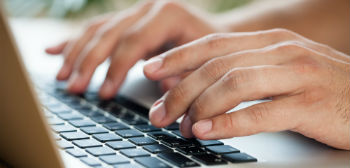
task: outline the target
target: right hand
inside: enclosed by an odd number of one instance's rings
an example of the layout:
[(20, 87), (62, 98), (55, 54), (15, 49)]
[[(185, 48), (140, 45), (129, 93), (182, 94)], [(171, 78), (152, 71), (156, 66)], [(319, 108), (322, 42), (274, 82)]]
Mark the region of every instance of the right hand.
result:
[[(213, 25), (199, 16), (199, 14), (189, 10), (182, 5), (176, 2), (166, 1), (147, 1), (147, 2), (139, 4), (122, 12), (115, 16), (106, 16), (101, 18), (95, 19), (77, 39), (70, 39), (54, 47), (47, 48), (46, 52), (50, 54), (64, 54), (64, 62), (56, 77), (59, 80), (68, 80), (68, 91), (74, 93), (81, 93), (85, 91), (96, 68), (110, 56), (111, 56), (110, 66), (104, 82), (100, 89), (99, 93), (102, 98), (107, 99), (113, 97), (122, 83), (129, 69), (139, 60), (143, 58), (147, 59), (152, 56), (169, 49), (166, 45), (173, 44), (171, 47), (178, 46), (208, 34), (219, 31)], [(174, 78), (170, 80), (176, 82)], [(175, 83), (167, 81), (166, 83)]]

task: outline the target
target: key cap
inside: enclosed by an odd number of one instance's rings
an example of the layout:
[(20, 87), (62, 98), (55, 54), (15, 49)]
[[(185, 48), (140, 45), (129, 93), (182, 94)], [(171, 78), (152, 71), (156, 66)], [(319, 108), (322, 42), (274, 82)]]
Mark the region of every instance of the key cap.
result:
[(193, 143), (190, 142), (183, 139), (177, 138), (167, 138), (169, 139), (165, 139), (161, 140), (161, 142), (171, 147), (180, 147), (189, 146), (193, 146)]
[(66, 149), (73, 148), (75, 147), (69, 142), (63, 139), (58, 141), (57, 142), (58, 146), (62, 149)]
[(170, 168), (170, 166), (158, 159), (154, 157), (139, 157), (141, 158), (136, 158), (135, 161), (147, 168)]
[(217, 154), (221, 154), (234, 153), (239, 152), (239, 150), (228, 145), (221, 145), (217, 146), (207, 146), (206, 149), (212, 153)]
[(172, 133), (182, 138), (186, 139), (187, 138), (183, 137), (180, 131), (181, 130), (173, 130)]
[(61, 136), (67, 140), (71, 141), (74, 140), (85, 139), (89, 139), (89, 136), (82, 132), (68, 132), (64, 133), (61, 133)]
[(112, 165), (117, 164), (121, 164), (130, 163), (130, 160), (124, 156), (118, 154), (116, 155), (107, 155), (98, 157), (101, 158), (99, 159), (106, 163)]
[(161, 131), (161, 129), (159, 128), (157, 128), (151, 125), (136, 125), (135, 128), (143, 132), (159, 131)]
[(140, 166), (135, 164), (117, 164), (119, 165), (114, 165), (114, 168), (144, 168)]
[(144, 149), (152, 153), (161, 153), (168, 152), (172, 152), (173, 150), (169, 148), (164, 145), (160, 144), (156, 144), (152, 145), (147, 145), (143, 146)]
[(196, 146), (191, 146), (189, 147), (178, 147), (177, 150), (182, 153), (185, 154), (189, 155), (198, 154), (204, 154), (206, 153), (203, 149)]
[(104, 146), (103, 147), (99, 147), (87, 148), (86, 151), (91, 154), (95, 156), (108, 155), (115, 154), (115, 151), (108, 147)]
[(215, 140), (204, 140), (194, 139), (190, 139), (194, 142), (192, 143), (195, 143), (200, 146), (206, 146), (219, 145), (223, 145), (223, 143), (219, 141)]
[(124, 138), (139, 137), (144, 136), (142, 133), (136, 130), (132, 130), (131, 129), (127, 130), (117, 130), (116, 133), (120, 136)]
[(137, 145), (141, 146), (146, 145), (156, 144), (159, 143), (154, 140), (148, 137), (136, 137), (134, 138), (130, 138), (129, 141)]
[(89, 166), (95, 167), (100, 166), (101, 166), (101, 163), (94, 159), (90, 157), (82, 157), (80, 160)]
[(98, 117), (91, 117), (92, 120), (96, 122), (101, 124), (106, 123), (114, 122), (115, 120), (112, 119), (108, 117), (104, 116), (100, 116)]
[(58, 107), (53, 107), (51, 108), (50, 106), (49, 111), (51, 111), (51, 112), (56, 114), (71, 113), (72, 111), (72, 110), (66, 107), (62, 106), (56, 106)]
[(69, 123), (76, 127), (85, 127), (92, 126), (96, 126), (96, 124), (90, 120), (71, 120), (73, 121), (69, 121)]
[(222, 159), (223, 157), (224, 159), (233, 163), (237, 163), (250, 162), (256, 162), (257, 160), (257, 159), (247, 154), (243, 153), (229, 153), (231, 154), (226, 154), (222, 155)]
[(121, 123), (114, 122), (112, 123), (107, 123), (103, 125), (105, 127), (110, 130), (114, 131), (115, 130), (120, 130), (129, 129), (129, 127)]
[(82, 140), (74, 140), (73, 143), (74, 144), (81, 148), (97, 147), (102, 146), (102, 143), (99, 142), (93, 139), (86, 139)]
[(200, 166), (199, 164), (188, 158), (178, 153), (162, 153), (158, 154), (159, 157), (177, 166), (178, 167), (191, 167)]
[(65, 151), (75, 157), (86, 157), (87, 155), (84, 151), (76, 148), (72, 149), (68, 149)]
[(47, 120), (50, 125), (63, 125), (64, 123), (64, 121), (62, 119), (58, 118), (50, 118)]
[(127, 141), (109, 141), (111, 142), (106, 142), (106, 145), (116, 150), (125, 149), (131, 148), (135, 148), (137, 147), (133, 144)]
[(108, 130), (102, 127), (96, 126), (98, 127), (82, 127), (81, 130), (86, 133), (89, 134), (97, 134), (104, 133), (108, 133)]
[(121, 137), (115, 134), (111, 133), (106, 133), (102, 134), (94, 134), (93, 137), (101, 142), (112, 141), (121, 141), (122, 139)]
[(64, 120), (69, 120), (67, 121), (72, 120), (79, 120), (83, 119), (83, 116), (81, 114), (75, 113), (65, 113), (61, 114), (57, 114), (57, 116)]
[(76, 128), (72, 127), (74, 126), (68, 125), (53, 125), (52, 128), (54, 131), (59, 133), (66, 132), (73, 132), (77, 131)]
[(179, 130), (179, 124), (177, 123), (173, 123), (168, 126), (164, 128), (166, 129), (169, 130)]
[(150, 155), (150, 154), (144, 150), (142, 149), (126, 149), (119, 151), (124, 155), (130, 158), (139, 157), (151, 156)]
[(227, 164), (227, 162), (220, 158), (212, 154), (196, 154), (198, 155), (193, 155), (193, 158), (202, 163), (206, 165), (214, 165)]
[(171, 138), (174, 138), (175, 136), (167, 132), (163, 131), (158, 131), (160, 132), (151, 132), (146, 135), (148, 135), (153, 138), (159, 140)]
[(124, 122), (130, 125), (143, 125), (148, 123), (148, 122), (142, 119), (138, 119), (132, 118), (133, 119), (127, 118), (129, 119), (122, 119)]

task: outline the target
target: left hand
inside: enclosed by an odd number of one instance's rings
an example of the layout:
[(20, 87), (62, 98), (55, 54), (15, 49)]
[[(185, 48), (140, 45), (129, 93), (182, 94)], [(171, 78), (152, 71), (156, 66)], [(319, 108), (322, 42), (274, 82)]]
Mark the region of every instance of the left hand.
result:
[[(280, 29), (271, 30), (247, 33), (230, 33), (214, 34), (173, 49), (156, 57), (152, 58), (144, 68), (144, 72), (147, 77), (154, 80), (158, 80), (181, 74), (188, 71), (195, 70), (168, 92), (152, 106), (150, 113), (150, 120), (156, 127), (163, 127), (173, 122), (184, 114), (184, 118), (181, 123), (181, 132), (186, 137), (196, 136), (201, 139), (218, 139), (249, 135), (264, 132), (291, 130), (302, 134), (334, 147), (350, 150), (349, 136), (350, 98), (349, 91), (350, 57), (324, 45), (316, 43), (288, 30)], [(244, 101), (263, 99), (271, 96), (272, 101), (261, 103), (230, 113), (226, 112)]]

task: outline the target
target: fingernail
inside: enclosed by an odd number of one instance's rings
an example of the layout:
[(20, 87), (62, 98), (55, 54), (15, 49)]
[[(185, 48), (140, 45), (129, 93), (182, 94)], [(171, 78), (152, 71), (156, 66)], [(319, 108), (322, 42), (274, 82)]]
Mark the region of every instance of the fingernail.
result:
[(194, 127), (199, 133), (204, 134), (210, 132), (212, 128), (212, 121), (211, 119), (208, 119), (199, 121), (198, 122), (194, 124)]
[(189, 138), (193, 137), (192, 130), (192, 123), (189, 116), (187, 115), (185, 115), (183, 121), (182, 121), (180, 129), (181, 129), (181, 132), (185, 138)]
[(113, 92), (114, 88), (113, 82), (109, 79), (106, 79), (102, 86), (101, 85), (101, 89), (100, 94), (104, 96), (105, 96), (109, 95)]
[(150, 115), (150, 119), (157, 124), (161, 123), (164, 118), (165, 118), (166, 114), (165, 105), (164, 107), (163, 99), (159, 99), (161, 100), (156, 101), (152, 107), (151, 106), (149, 117)]
[(159, 70), (161, 67), (163, 63), (163, 59), (158, 57), (154, 58), (153, 58), (147, 61), (144, 66), (144, 69), (146, 73), (153, 73)]

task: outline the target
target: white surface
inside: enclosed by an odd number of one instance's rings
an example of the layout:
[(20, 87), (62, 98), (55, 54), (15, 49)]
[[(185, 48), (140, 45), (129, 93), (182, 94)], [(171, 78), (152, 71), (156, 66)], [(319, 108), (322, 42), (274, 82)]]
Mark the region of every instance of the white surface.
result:
[[(289, 132), (283, 132), (279, 133), (263, 133), (256, 135), (223, 140), (224, 143), (229, 144), (259, 159), (259, 163), (230, 165), (230, 167), (349, 167), (350, 163), (350, 153), (346, 151), (335, 150), (324, 145), (295, 133)], [(54, 79), (54, 75), (61, 64), (62, 60), (61, 57), (49, 56), (44, 53), (44, 48), (50, 45), (63, 40), (71, 34), (72, 30), (76, 30), (76, 27), (59, 21), (47, 20), (29, 20), (24, 19), (20, 20), (12, 20), (12, 26), (14, 30), (16, 38), (25, 61), (26, 66), (29, 67), (34, 74), (40, 74), (50, 78)], [(129, 72), (128, 77), (121, 90), (121, 93), (149, 107), (160, 95), (155, 83), (147, 80), (142, 73), (142, 61)], [(94, 86), (98, 86), (102, 81), (107, 67), (106, 63), (104, 66), (100, 67), (94, 77)], [(242, 107), (248, 106), (249, 102), (239, 105)], [(70, 156), (64, 156), (65, 160), (71, 160)]]

